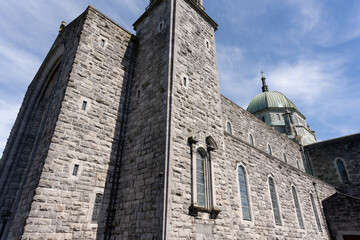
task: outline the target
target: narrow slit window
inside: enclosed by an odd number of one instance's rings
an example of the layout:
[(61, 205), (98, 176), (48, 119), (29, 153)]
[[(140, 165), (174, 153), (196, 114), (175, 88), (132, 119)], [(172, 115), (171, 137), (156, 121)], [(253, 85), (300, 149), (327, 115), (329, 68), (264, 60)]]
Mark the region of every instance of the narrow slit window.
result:
[(300, 171), (300, 164), (298, 160), (297, 162), (297, 166)]
[(300, 206), (296, 190), (294, 186), (292, 186), (292, 191), (295, 207), (298, 220), (299, 223), (299, 227), (302, 229), (304, 229), (304, 224), (302, 215)]
[(80, 165), (76, 164), (74, 166), (72, 175), (75, 176), (77, 176), (79, 168), (79, 166)]
[(140, 93), (141, 93), (139, 89), (137, 92), (137, 98), (140, 98)]
[(247, 183), (246, 179), (245, 170), (242, 166), (239, 166), (238, 171), (239, 184), (240, 192), (241, 203), (242, 211), (242, 215), (244, 220), (251, 220), (250, 208), (248, 192), (247, 187)]
[(283, 159), (286, 164), (287, 162), (287, 158), (285, 153), (283, 153)]
[(261, 117), (262, 121), (265, 122), (265, 117)]
[(185, 76), (183, 79), (183, 85), (186, 86), (187, 86), (187, 78)]
[(232, 130), (231, 123), (229, 122), (227, 122), (227, 132), (230, 134), (232, 134)]
[(322, 232), (322, 230), (319, 217), (318, 214), (317, 209), (314, 198), (312, 194), (310, 194), (310, 197), (313, 210), (316, 222), (319, 232)]
[(87, 101), (83, 101), (81, 109), (84, 111), (86, 110), (87, 106)]
[(249, 144), (253, 146), (254, 146), (254, 140), (252, 134), (249, 134)]
[(159, 32), (163, 30), (163, 27), (164, 23), (162, 22), (160, 22), (158, 26), (158, 30)]
[(105, 40), (103, 39), (101, 39), (101, 47), (104, 47), (105, 45)]
[(268, 152), (271, 156), (272, 154), (272, 149), (270, 145), (268, 143), (267, 148)]
[(97, 193), (95, 199), (93, 211), (92, 218), (92, 222), (98, 222), (99, 215), (101, 206), (102, 199), (102, 195), (101, 193)]
[(209, 45), (209, 41), (206, 41), (206, 46), (208, 50), (210, 46)]
[(274, 180), (270, 177), (269, 180), (269, 187), (271, 200), (272, 204), (273, 212), (275, 220), (275, 224), (278, 225), (282, 225), (281, 220), (280, 211), (277, 198), (275, 186)]

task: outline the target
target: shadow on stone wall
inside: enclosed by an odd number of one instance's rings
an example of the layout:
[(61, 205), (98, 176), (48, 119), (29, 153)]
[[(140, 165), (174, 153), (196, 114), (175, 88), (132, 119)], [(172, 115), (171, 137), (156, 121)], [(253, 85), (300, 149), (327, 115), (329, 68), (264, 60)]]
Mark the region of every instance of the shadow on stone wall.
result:
[(125, 56), (122, 63), (126, 70), (127, 76), (124, 80), (120, 97), (120, 102), (118, 106), (118, 112), (116, 124), (114, 140), (112, 145), (112, 149), (106, 182), (102, 205), (100, 210), (97, 237), (96, 239), (101, 240), (110, 239), (114, 225), (114, 221), (116, 212), (116, 206), (118, 197), (118, 193), (121, 176), (122, 159), (125, 146), (126, 128), (128, 115), (129, 111), (131, 91), (133, 83), (133, 77), (136, 54), (136, 39), (131, 39), (125, 53)]

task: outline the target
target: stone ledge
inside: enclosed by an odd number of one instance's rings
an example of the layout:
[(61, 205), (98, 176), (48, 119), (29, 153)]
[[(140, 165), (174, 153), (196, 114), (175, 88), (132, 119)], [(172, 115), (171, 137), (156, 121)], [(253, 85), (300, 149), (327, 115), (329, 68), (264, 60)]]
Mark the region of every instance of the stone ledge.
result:
[(218, 215), (221, 211), (221, 210), (215, 208), (211, 209), (209, 209), (197, 206), (190, 206), (189, 209), (189, 215), (192, 216), (197, 217), (199, 212), (208, 213), (210, 214), (210, 218), (212, 219), (216, 219)]

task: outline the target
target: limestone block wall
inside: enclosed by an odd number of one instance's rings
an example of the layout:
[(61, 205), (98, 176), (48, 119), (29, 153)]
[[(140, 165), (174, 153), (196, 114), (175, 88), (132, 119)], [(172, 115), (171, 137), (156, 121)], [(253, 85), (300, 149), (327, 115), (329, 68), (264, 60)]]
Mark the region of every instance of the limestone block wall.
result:
[[(165, 203), (167, 207), (166, 217), (166, 239), (196, 239), (197, 231), (199, 239), (204, 236), (212, 238), (214, 220), (210, 218), (210, 212), (199, 212), (196, 217), (190, 215), (189, 208), (199, 203), (195, 200), (196, 194), (193, 190), (196, 177), (193, 172), (196, 167), (194, 163), (197, 149), (202, 147), (206, 152), (207, 148), (206, 138), (211, 136), (218, 146), (218, 150), (211, 152), (212, 181), (214, 182), (212, 199), (213, 205), (209, 210), (216, 207), (223, 208), (216, 203), (223, 201), (226, 196), (224, 183), (221, 179), (224, 174), (219, 166), (224, 165), (223, 150), (223, 131), (221, 121), (221, 109), (216, 57), (215, 34), (216, 24), (192, 1), (181, 0), (175, 1), (174, 10), (174, 60), (173, 64), (174, 72), (172, 76), (171, 115), (170, 147), (169, 151), (167, 196)], [(223, 231), (224, 235), (231, 229), (230, 221), (224, 218)], [(191, 146), (187, 139), (191, 136), (199, 140)]]
[[(353, 195), (354, 196), (360, 196), (360, 146), (360, 134), (356, 134), (336, 139), (334, 139), (305, 146), (305, 150), (312, 164), (314, 173), (318, 178), (335, 186), (340, 189), (341, 192)], [(339, 170), (336, 165), (336, 160), (340, 158), (343, 162), (349, 181), (350, 182), (343, 182), (341, 178)]]
[[(48, 121), (43, 132), (42, 139), (37, 150), (39, 154), (35, 157), (30, 173), (26, 180), (16, 216), (16, 220), (11, 227), (11, 233), (7, 239), (18, 239), (23, 232), (18, 229), (25, 229), (21, 239), (73, 239), (96, 238), (98, 222), (103, 221), (106, 208), (106, 201), (102, 201), (100, 216), (96, 222), (92, 218), (96, 194), (105, 194), (105, 185), (111, 188), (111, 183), (107, 177), (111, 175), (117, 154), (123, 110), (127, 82), (132, 71), (130, 64), (134, 55), (133, 36), (90, 6), (79, 19), (70, 24), (61, 33), (55, 44), (65, 44), (64, 66), (60, 74), (59, 82), (52, 97), (54, 101), (48, 114)], [(78, 166), (77, 175), (73, 175), (75, 165)]]
[[(48, 154), (49, 146), (60, 109), (61, 102), (63, 98), (65, 86), (71, 70), (74, 59), (75, 52), (78, 44), (78, 37), (80, 33), (85, 16), (81, 15), (59, 35), (46, 58), (28, 89), (16, 121), (4, 152), (1, 169), (5, 172), (0, 176), (5, 177), (9, 174), (8, 179), (10, 183), (3, 185), (5, 187), (9, 186), (8, 191), (1, 194), (1, 198), (7, 203), (0, 205), (9, 211), (8, 219), (1, 239), (19, 239), (24, 229), (25, 221), (28, 215), (35, 189), (38, 184), (44, 161)], [(59, 63), (61, 62), (52, 86), (49, 85), (51, 69)], [(5, 165), (10, 163), (17, 163), (13, 166), (16, 170), (14, 177), (10, 175), (15, 173), (5, 167)], [(65, 43), (68, 38), (72, 40)], [(23, 141), (29, 140), (30, 144)], [(48, 89), (49, 93), (45, 93)]]
[(138, 46), (131, 98), (128, 120), (126, 127), (125, 149), (121, 162), (120, 179), (116, 205), (116, 212), (113, 226), (112, 239), (161, 239), (163, 227), (164, 179), (165, 158), (167, 146), (166, 142), (168, 119), (169, 70), (170, 26), (170, 18), (171, 1), (154, 1), (150, 7), (134, 24), (138, 41)]
[[(232, 239), (324, 239), (329, 239), (325, 220), (322, 212), (321, 201), (335, 193), (337, 191), (333, 187), (290, 165), (285, 163), (277, 157), (268, 155), (261, 150), (249, 145), (241, 139), (229, 134), (225, 134), (226, 164), (222, 166), (224, 174), (222, 181), (226, 181), (228, 188), (228, 195), (229, 202), (224, 202), (227, 206), (227, 212), (222, 214), (226, 214), (231, 218), (232, 226)], [(239, 165), (245, 169), (249, 196), (250, 205), (251, 221), (243, 220), (240, 195), (239, 190), (239, 184), (237, 175)], [(276, 187), (282, 225), (280, 226), (275, 225), (275, 221), (271, 204), (268, 179), (271, 176), (274, 180)], [(305, 227), (304, 229), (300, 229), (293, 198), (291, 190), (293, 185), (296, 189)], [(310, 198), (311, 193), (314, 197), (320, 221), (322, 232), (318, 230)]]
[(268, 153), (267, 145), (271, 145), (272, 155), (277, 158), (284, 160), (283, 154), (286, 154), (287, 163), (294, 167), (298, 168), (298, 161), (299, 163), (300, 169), (304, 171), (304, 166), (300, 151), (299, 145), (291, 141), (285, 136), (276, 131), (266, 124), (225, 97), (223, 95), (221, 99), (222, 106), (223, 118), (222, 122), (224, 131), (226, 128), (226, 123), (230, 122), (232, 126), (232, 135), (242, 140), (247, 143), (249, 143), (249, 135), (253, 135), (254, 147), (264, 152)]

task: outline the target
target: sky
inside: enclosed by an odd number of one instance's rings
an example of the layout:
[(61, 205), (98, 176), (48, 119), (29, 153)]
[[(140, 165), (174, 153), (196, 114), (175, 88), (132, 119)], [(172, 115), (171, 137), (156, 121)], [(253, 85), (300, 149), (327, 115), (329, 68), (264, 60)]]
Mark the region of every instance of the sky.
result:
[[(360, 2), (355, 0), (204, 0), (205, 11), (220, 25), (216, 35), (216, 42), (220, 87), (221, 93), (245, 109), (253, 97), (261, 92), (261, 71), (264, 71), (270, 91), (279, 91), (285, 94), (307, 118), (311, 128), (315, 130), (318, 141), (344, 136), (360, 132), (360, 63)], [(84, 11), (90, 4), (122, 26), (134, 33), (132, 25), (144, 11), (148, 4), (149, 0), (104, 0), (100, 1), (90, 0), (0, 0), (0, 151), (1, 155), (27, 89), (55, 39), (62, 21), (69, 23)]]

